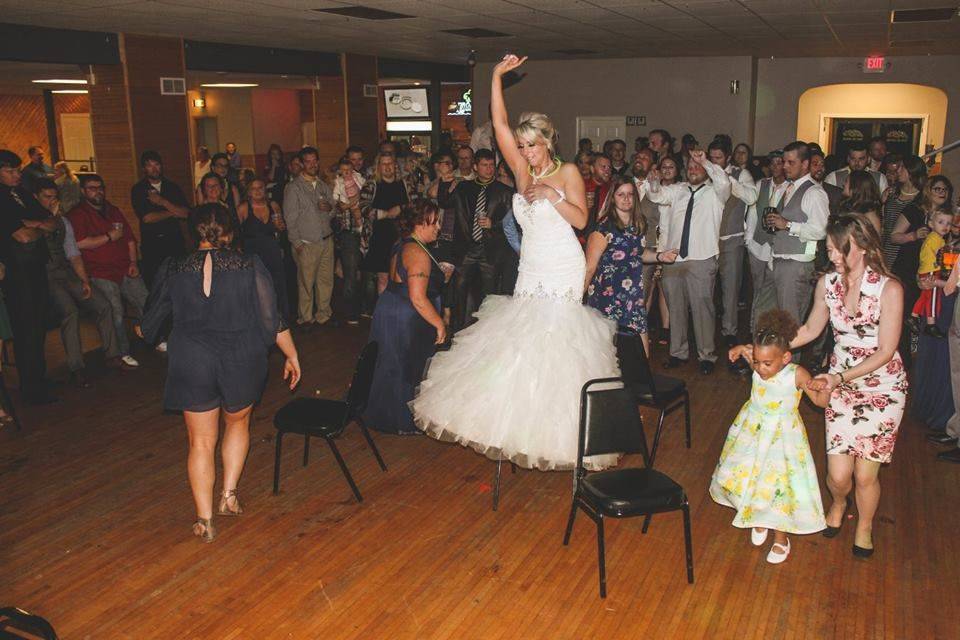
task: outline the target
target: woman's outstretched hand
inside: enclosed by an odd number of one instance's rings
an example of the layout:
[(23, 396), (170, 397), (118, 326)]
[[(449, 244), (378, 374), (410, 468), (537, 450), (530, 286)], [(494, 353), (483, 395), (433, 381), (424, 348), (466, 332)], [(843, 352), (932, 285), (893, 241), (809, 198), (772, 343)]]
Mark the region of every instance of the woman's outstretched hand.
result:
[(832, 392), (840, 383), (840, 377), (836, 374), (824, 373), (816, 376), (808, 381), (807, 386), (811, 391), (823, 391)]
[(728, 353), (728, 358), (731, 363), (735, 362), (742, 357), (746, 359), (748, 363), (752, 363), (753, 349), (753, 345), (739, 345), (730, 349)]
[(297, 357), (287, 358), (284, 366), (283, 379), (288, 380), (289, 378), (289, 387), (291, 391), (297, 386), (301, 378), (301, 369)]
[(493, 74), (496, 76), (501, 76), (519, 67), (528, 59), (527, 56), (520, 58), (513, 54), (508, 54), (494, 67)]

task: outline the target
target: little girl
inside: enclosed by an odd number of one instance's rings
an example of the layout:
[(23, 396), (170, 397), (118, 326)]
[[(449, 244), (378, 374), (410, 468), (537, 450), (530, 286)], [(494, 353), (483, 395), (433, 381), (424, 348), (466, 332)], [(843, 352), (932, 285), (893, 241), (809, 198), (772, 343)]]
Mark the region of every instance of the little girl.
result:
[(710, 495), (718, 503), (738, 510), (732, 525), (743, 528), (751, 527), (751, 542), (756, 546), (763, 545), (770, 529), (774, 530), (774, 541), (766, 560), (773, 565), (784, 562), (791, 551), (787, 533), (808, 534), (823, 530), (825, 523), (818, 481), (805, 430), (798, 408), (802, 389), (817, 406), (827, 407), (829, 392), (808, 390), (807, 385), (812, 376), (803, 368), (792, 363), (788, 346), (799, 330), (796, 321), (785, 311), (772, 309), (758, 318), (754, 344), (735, 347), (728, 352), (731, 363), (744, 356), (754, 370), (751, 397), (742, 407), (730, 428), (710, 486)]

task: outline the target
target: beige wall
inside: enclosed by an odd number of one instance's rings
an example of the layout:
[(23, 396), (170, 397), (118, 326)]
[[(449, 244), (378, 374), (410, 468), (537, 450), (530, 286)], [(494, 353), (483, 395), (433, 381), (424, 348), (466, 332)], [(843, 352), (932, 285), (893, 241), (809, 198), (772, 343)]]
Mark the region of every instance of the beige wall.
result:
[(191, 118), (204, 117), (217, 117), (218, 135), (221, 149), (211, 150), (211, 154), (223, 150), (227, 142), (235, 142), (242, 156), (253, 157), (254, 151), (253, 123), (251, 93), (251, 89), (203, 89), (206, 105), (204, 109), (193, 108), (193, 100), (199, 96), (199, 92), (189, 91), (188, 101)]
[[(765, 152), (796, 139), (800, 98), (809, 88), (844, 83), (882, 84), (903, 83), (926, 85), (943, 90), (948, 99), (943, 138), (947, 142), (960, 138), (960, 56), (892, 57), (890, 70), (882, 74), (865, 74), (858, 68), (861, 58), (765, 58), (757, 60), (755, 120), (750, 123), (750, 95), (753, 61), (748, 57), (628, 59), (552, 61), (528, 61), (521, 69), (527, 77), (507, 91), (507, 104), (514, 121), (524, 109), (549, 113), (560, 131), (562, 152), (569, 157), (576, 143), (576, 116), (646, 115), (647, 127), (627, 129), (630, 138), (655, 128), (665, 128), (677, 137), (689, 130), (705, 143), (717, 132), (730, 133), (735, 142), (753, 138), (757, 151)], [(474, 108), (478, 125), (487, 119), (486, 109), (489, 99), (490, 63), (477, 64), (475, 75)], [(960, 178), (960, 150), (945, 155), (944, 172)], [(730, 80), (740, 80), (740, 94), (734, 97), (729, 91)]]
[[(865, 74), (856, 65), (863, 60), (856, 58), (782, 58), (758, 60), (758, 74), (757, 111), (755, 131), (756, 147), (761, 151), (776, 147), (793, 138), (797, 132), (799, 101), (804, 92), (813, 87), (843, 83), (908, 83), (926, 85), (942, 89), (948, 98), (944, 137), (947, 142), (960, 138), (960, 56), (916, 56), (912, 57), (892, 57), (891, 68), (882, 74)], [(943, 172), (954, 178), (960, 177), (960, 151), (955, 151), (944, 156)]]
[[(529, 61), (520, 69), (528, 75), (520, 82), (506, 91), (508, 108), (514, 121), (524, 111), (542, 111), (551, 116), (560, 134), (561, 150), (568, 159), (576, 150), (576, 118), (586, 116), (646, 116), (647, 126), (628, 128), (628, 148), (632, 149), (632, 138), (655, 128), (665, 128), (678, 138), (688, 130), (706, 143), (718, 132), (728, 132), (737, 140), (748, 140), (749, 124), (751, 59), (747, 57), (719, 57), (715, 58), (674, 58), (542, 61)], [(477, 64), (475, 75), (474, 112), (478, 124), (487, 120), (491, 63)], [(730, 94), (730, 80), (740, 80), (740, 94)]]

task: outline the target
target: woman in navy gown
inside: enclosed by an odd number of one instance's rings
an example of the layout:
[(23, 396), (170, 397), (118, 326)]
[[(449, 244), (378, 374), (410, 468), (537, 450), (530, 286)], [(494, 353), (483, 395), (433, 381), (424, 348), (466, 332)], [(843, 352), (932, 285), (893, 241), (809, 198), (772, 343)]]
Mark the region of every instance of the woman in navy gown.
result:
[(283, 376), (294, 388), (301, 376), (296, 347), (278, 309), (270, 274), (258, 257), (229, 249), (236, 231), (229, 210), (217, 203), (201, 205), (191, 216), (192, 226), (199, 241), (198, 250), (189, 255), (167, 259), (158, 271), (141, 325), (142, 337), (153, 344), (164, 332), (166, 321), (172, 316), (172, 329), (168, 338), (168, 372), (164, 396), (164, 409), (183, 413), (189, 436), (188, 474), (198, 514), (192, 532), (208, 543), (216, 537), (213, 525), (213, 492), (216, 476), (214, 454), (219, 434), (219, 418), (222, 409), (226, 425), (221, 451), (224, 476), (218, 515), (235, 516), (243, 512), (237, 497), (237, 487), (249, 446), (249, 425), (252, 407), (261, 397), (268, 371), (268, 350), (275, 343), (286, 357)]
[(446, 341), (446, 329), (439, 311), (442, 288), (452, 269), (446, 271), (426, 247), (436, 241), (439, 230), (439, 215), (436, 205), (427, 199), (402, 210), (400, 218), (401, 241), (394, 246), (391, 257), (388, 286), (378, 300), (372, 320), (370, 341), (378, 343), (378, 354), (370, 397), (363, 419), (368, 426), (382, 432), (405, 435), (421, 433), (415, 426), (408, 404), (413, 399), (415, 390), (422, 378), (427, 361), (434, 353), (436, 345)]

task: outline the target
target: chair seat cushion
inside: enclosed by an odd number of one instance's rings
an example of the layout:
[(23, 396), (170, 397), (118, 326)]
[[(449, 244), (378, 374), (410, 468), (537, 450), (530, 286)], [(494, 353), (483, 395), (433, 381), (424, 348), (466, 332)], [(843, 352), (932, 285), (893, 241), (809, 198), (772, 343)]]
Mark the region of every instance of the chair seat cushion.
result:
[(659, 375), (653, 375), (654, 385), (657, 392), (657, 399), (659, 403), (655, 402), (650, 386), (646, 384), (634, 384), (630, 387), (633, 391), (638, 401), (650, 405), (658, 404), (663, 405), (670, 404), (678, 398), (682, 396), (686, 389), (686, 384), (684, 380), (674, 377)]
[(604, 514), (619, 516), (678, 508), (685, 502), (685, 494), (683, 488), (666, 475), (655, 470), (646, 468), (625, 468), (598, 472), (587, 475), (581, 482), (582, 491), (585, 499)]
[(325, 434), (330, 435), (338, 433), (343, 428), (348, 409), (347, 403), (343, 401), (331, 400), (316, 398), (296, 398), (288, 403), (278, 411), (274, 418), (275, 427), (280, 431), (303, 434), (308, 433), (321, 435)]

